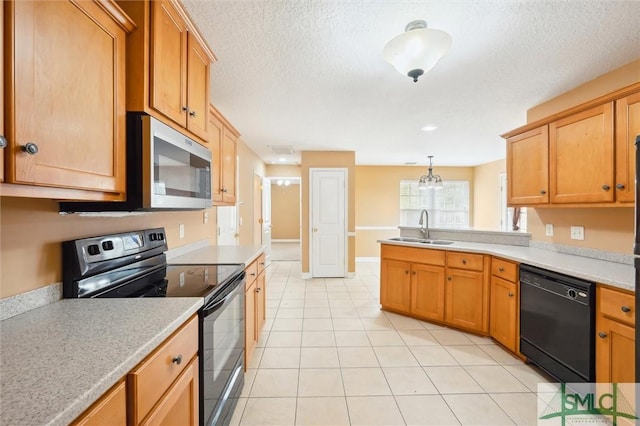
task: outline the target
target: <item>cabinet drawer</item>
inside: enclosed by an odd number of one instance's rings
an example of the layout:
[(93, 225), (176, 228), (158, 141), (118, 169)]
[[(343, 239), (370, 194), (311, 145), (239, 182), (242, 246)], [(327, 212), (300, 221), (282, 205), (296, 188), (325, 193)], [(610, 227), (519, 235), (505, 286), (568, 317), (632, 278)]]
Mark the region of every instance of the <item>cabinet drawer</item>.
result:
[(259, 261), (255, 260), (245, 268), (246, 274), (246, 276), (245, 291), (249, 289), (249, 288), (255, 281), (257, 277), (258, 273), (258, 262)]
[(517, 275), (518, 267), (516, 263), (514, 263), (494, 257), (492, 259), (492, 263), (491, 270), (493, 275), (501, 278), (515, 283), (517, 279)]
[[(140, 423), (151, 410), (155, 404), (181, 373), (197, 353), (198, 347), (198, 318), (195, 316), (179, 330), (162, 344), (141, 364), (128, 375), (130, 390), (134, 407), (132, 415), (136, 424)], [(173, 361), (181, 356), (180, 361)]]
[(394, 259), (418, 263), (445, 266), (445, 251), (408, 247), (404, 246), (390, 245), (382, 244), (381, 249), (381, 257)]
[(257, 273), (258, 275), (264, 271), (266, 264), (265, 265), (265, 260), (266, 258), (264, 253), (263, 253), (258, 257), (257, 262)]
[(603, 315), (621, 322), (634, 326), (635, 324), (635, 311), (636, 313), (635, 299), (634, 295), (602, 287), (597, 287), (597, 295), (598, 311)]
[(469, 270), (482, 271), (483, 269), (483, 260), (484, 256), (480, 254), (476, 254), (453, 252), (447, 252), (447, 267), (452, 268), (456, 268)]

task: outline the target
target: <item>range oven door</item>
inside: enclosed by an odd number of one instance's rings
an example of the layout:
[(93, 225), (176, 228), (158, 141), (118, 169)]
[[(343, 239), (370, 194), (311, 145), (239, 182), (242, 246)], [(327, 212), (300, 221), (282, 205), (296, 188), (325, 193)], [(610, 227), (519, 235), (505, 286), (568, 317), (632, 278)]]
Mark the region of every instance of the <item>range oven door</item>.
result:
[(244, 295), (245, 280), (244, 273), (229, 286), (233, 289), (225, 295), (211, 302), (200, 311), (201, 329), (200, 386), (200, 398), (201, 424), (208, 425), (228, 424), (231, 415), (236, 404), (244, 382), (244, 316), (245, 312)]

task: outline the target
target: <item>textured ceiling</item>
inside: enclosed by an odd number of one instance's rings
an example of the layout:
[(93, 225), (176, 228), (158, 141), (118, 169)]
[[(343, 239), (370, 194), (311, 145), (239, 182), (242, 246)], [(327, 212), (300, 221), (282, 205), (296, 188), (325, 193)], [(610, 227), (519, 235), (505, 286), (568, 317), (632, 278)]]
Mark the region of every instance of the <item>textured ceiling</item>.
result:
[[(302, 150), (355, 150), (357, 164), (427, 164), (427, 155), (434, 155), (434, 165), (475, 165), (505, 157), (505, 143), (498, 135), (525, 124), (527, 109), (585, 82), (640, 57), (640, 1), (401, 1), (360, 0), (328, 1), (312, 0), (254, 1), (184, 0), (185, 6), (218, 58), (212, 69), (211, 100), (242, 134), (242, 139), (267, 163), (279, 160), (266, 146), (292, 145), (298, 155), (286, 158), (297, 161)], [(425, 19), (429, 27), (444, 30), (453, 37), (453, 46), (435, 67), (415, 83), (382, 60), (383, 45), (403, 31), (406, 24), (415, 19)], [(439, 126), (428, 134), (420, 130), (426, 123)]]

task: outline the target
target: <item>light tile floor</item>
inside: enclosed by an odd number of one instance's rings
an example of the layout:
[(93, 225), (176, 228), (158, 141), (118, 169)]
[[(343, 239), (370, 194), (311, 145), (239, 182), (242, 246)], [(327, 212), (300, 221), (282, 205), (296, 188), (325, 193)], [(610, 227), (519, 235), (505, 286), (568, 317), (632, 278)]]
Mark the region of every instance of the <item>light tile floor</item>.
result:
[(245, 376), (245, 386), (232, 420), (233, 425), (498, 425), (535, 425), (537, 421), (537, 383), (554, 381), (543, 373), (516, 358), (489, 339), (382, 311), (379, 305), (379, 263), (358, 263), (356, 279), (301, 279), (300, 262), (273, 262), (267, 271), (266, 325)]

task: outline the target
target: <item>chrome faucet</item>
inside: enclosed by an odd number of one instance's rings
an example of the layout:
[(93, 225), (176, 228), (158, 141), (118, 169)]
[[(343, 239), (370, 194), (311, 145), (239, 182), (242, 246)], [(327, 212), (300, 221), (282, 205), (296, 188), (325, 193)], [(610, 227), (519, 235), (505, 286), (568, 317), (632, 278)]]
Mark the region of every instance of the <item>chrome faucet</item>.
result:
[(429, 234), (428, 215), (428, 211), (425, 209), (423, 209), (420, 214), (419, 225), (422, 226), (421, 231), (423, 235), (423, 238), (428, 239), (429, 239)]

